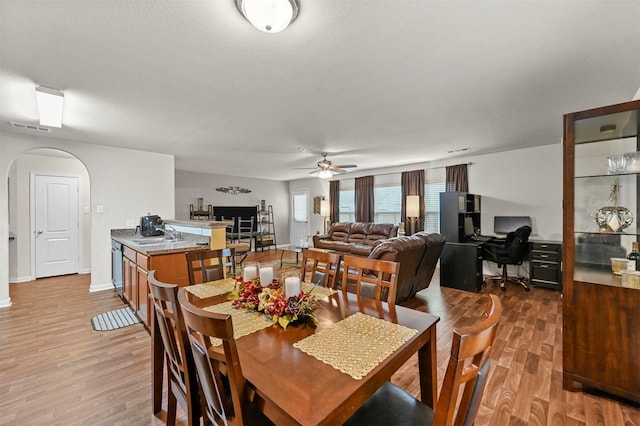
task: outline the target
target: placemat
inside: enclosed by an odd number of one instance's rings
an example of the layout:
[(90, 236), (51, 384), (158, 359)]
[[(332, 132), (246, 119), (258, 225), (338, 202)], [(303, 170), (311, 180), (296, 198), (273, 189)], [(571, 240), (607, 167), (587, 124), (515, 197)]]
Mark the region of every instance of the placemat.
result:
[(226, 278), (224, 279), (185, 287), (185, 290), (193, 294), (197, 297), (202, 299), (215, 296), (222, 294), (231, 292), (233, 290), (235, 282), (235, 278)]
[(315, 285), (312, 283), (306, 282), (302, 282), (301, 285), (302, 290), (306, 293), (311, 292), (317, 299), (324, 298), (336, 293), (336, 290), (327, 287)]
[[(230, 301), (203, 308), (204, 310), (216, 313), (227, 314), (231, 315), (232, 317), (234, 333), (234, 338), (237, 339), (273, 325), (272, 320), (265, 316), (263, 313), (254, 311), (249, 311), (245, 309), (237, 309), (232, 306), (232, 301)], [(215, 346), (223, 344), (221, 340), (212, 338), (210, 342)]]
[(297, 342), (293, 346), (357, 380), (361, 379), (418, 332), (415, 330), (358, 312), (337, 323), (330, 327)]

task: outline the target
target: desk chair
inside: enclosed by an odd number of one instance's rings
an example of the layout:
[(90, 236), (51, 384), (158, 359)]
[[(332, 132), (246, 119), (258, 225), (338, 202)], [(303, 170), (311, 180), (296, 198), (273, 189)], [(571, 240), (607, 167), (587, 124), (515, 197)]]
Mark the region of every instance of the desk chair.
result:
[[(526, 225), (508, 233), (505, 240), (494, 240), (487, 242), (483, 245), (483, 259), (499, 264), (498, 267), (502, 267), (502, 274), (500, 284), (501, 290), (506, 290), (505, 284), (508, 280), (507, 269), (507, 265), (521, 265), (525, 258), (528, 248), (528, 241), (532, 228)], [(531, 290), (524, 278), (515, 276), (514, 280), (524, 287), (525, 291)]]
[[(189, 347), (193, 355), (198, 378), (203, 395), (203, 416), (207, 419), (204, 423), (237, 425), (269, 425), (273, 424), (255, 405), (252, 400), (255, 394), (250, 385), (243, 376), (233, 331), (232, 317), (230, 315), (213, 313), (197, 308), (188, 301), (183, 290), (178, 291), (178, 298), (184, 318), (188, 337)], [(221, 364), (226, 364), (226, 377), (228, 381), (228, 386), (222, 381)], [(221, 345), (215, 349), (212, 345), (211, 338), (222, 340)], [(229, 390), (231, 403), (228, 399), (227, 387)]]
[(190, 285), (192, 285), (222, 279), (225, 277), (225, 267), (230, 275), (236, 276), (235, 248), (228, 248), (221, 249), (198, 251), (190, 251), (185, 253), (187, 262), (189, 281)]
[(187, 415), (189, 425), (200, 425), (201, 408), (199, 391), (195, 367), (186, 332), (185, 323), (177, 301), (178, 285), (159, 282), (155, 277), (155, 271), (150, 271), (148, 275), (149, 289), (153, 305), (157, 328), (156, 332), (161, 333), (167, 367), (168, 389), (167, 425), (175, 425), (177, 402), (180, 403)]
[[(477, 414), (489, 371), (491, 350), (497, 333), (497, 326), (502, 314), (502, 305), (497, 295), (489, 295), (489, 300), (482, 318), (476, 325), (458, 330), (454, 330), (450, 356), (439, 397), (436, 403), (435, 411), (394, 384), (386, 381), (344, 425), (350, 426), (361, 425), (435, 425), (439, 426), (460, 425), (472, 425)], [(456, 409), (458, 398), (460, 402)], [(459, 398), (461, 390), (463, 395)]]

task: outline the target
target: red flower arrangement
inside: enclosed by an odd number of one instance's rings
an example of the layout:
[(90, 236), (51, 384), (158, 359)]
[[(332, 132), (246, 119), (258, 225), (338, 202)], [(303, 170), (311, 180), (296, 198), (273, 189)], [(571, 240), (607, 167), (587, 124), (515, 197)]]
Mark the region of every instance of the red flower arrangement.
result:
[(316, 303), (315, 297), (310, 293), (301, 292), (299, 295), (289, 297), (289, 298), (284, 297), (282, 285), (278, 280), (274, 279), (268, 286), (264, 287), (260, 285), (259, 278), (245, 282), (241, 276), (236, 279), (235, 287), (229, 296), (233, 306), (238, 309), (242, 308), (254, 311), (262, 312), (283, 328), (286, 329), (289, 324), (295, 321), (309, 318), (317, 325), (317, 320), (313, 313)]

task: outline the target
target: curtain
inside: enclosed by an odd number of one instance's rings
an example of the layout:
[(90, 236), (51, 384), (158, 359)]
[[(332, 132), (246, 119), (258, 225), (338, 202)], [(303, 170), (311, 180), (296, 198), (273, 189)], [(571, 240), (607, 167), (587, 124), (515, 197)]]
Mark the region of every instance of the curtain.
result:
[(468, 179), (467, 164), (458, 164), (460, 165), (447, 166), (446, 171), (445, 190), (448, 192), (469, 192)]
[[(420, 232), (424, 230), (425, 215), (424, 202), (425, 172), (424, 169), (406, 172), (402, 172), (401, 177), (401, 189), (402, 193), (401, 212), (401, 219), (405, 224), (405, 229), (408, 230), (407, 235), (411, 235), (413, 233)], [(419, 217), (410, 222), (406, 215), (406, 200), (409, 195), (419, 195)], [(410, 223), (411, 226), (406, 226)]]
[(330, 215), (329, 219), (331, 224), (335, 223), (339, 221), (339, 205), (340, 201), (339, 196), (340, 182), (339, 180), (329, 181), (329, 189), (330, 211)]
[(365, 176), (355, 179), (355, 221), (360, 222), (373, 222), (374, 214), (374, 176)]

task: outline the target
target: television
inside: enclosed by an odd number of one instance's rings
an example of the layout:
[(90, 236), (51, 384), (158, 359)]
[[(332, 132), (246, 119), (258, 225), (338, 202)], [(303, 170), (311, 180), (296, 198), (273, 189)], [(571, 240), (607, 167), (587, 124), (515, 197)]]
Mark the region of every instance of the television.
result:
[(514, 231), (520, 227), (526, 225), (531, 227), (532, 224), (530, 216), (494, 216), (494, 234), (507, 234), (510, 232)]

